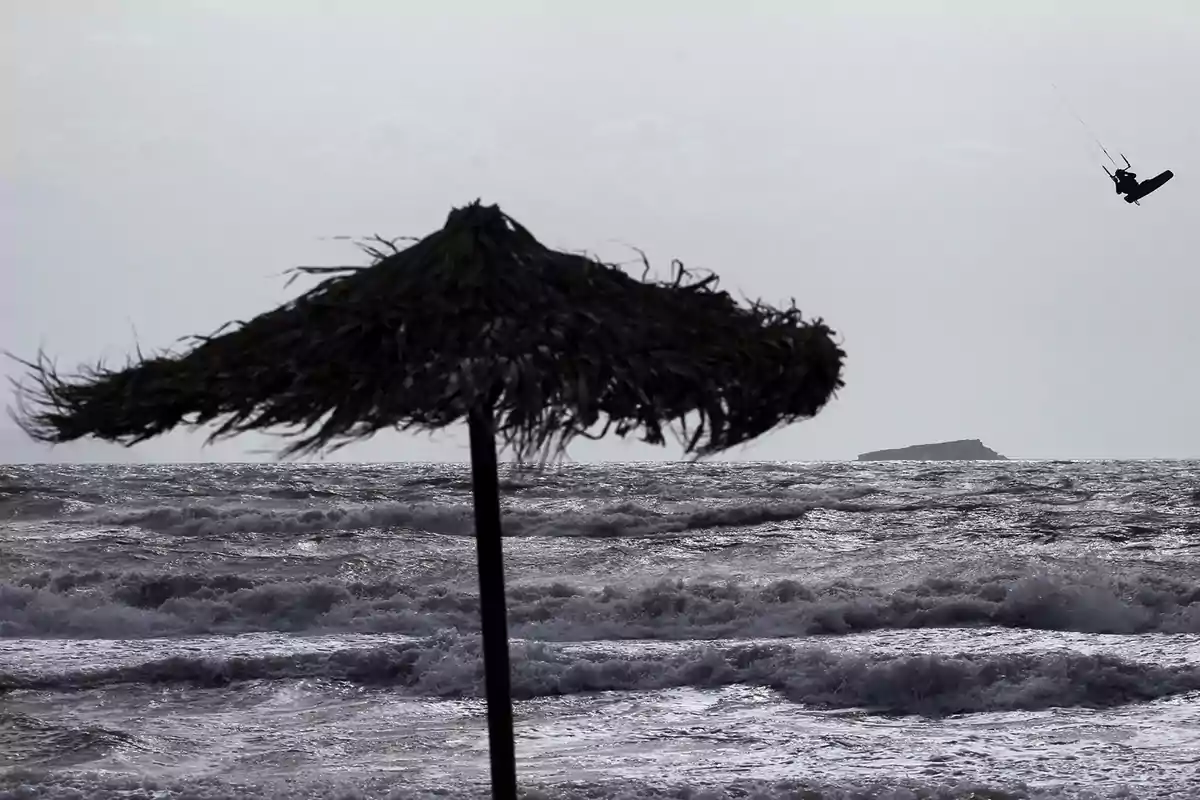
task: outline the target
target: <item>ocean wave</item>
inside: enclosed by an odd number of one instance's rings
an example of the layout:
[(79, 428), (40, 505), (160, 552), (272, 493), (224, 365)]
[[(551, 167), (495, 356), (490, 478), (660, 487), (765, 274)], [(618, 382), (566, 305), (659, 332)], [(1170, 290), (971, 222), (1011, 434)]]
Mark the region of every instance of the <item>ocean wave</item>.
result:
[[(899, 778), (856, 782), (830, 782), (798, 779), (773, 781), (747, 780), (726, 784), (698, 782), (681, 785), (662, 785), (629, 781), (576, 781), (563, 785), (533, 785), (523, 779), (521, 796), (526, 800), (1192, 800), (1195, 791), (1190, 787), (1163, 787), (1139, 791), (1126, 788), (1101, 789), (1066, 786), (1033, 787), (1015, 782), (991, 786), (968, 780), (941, 782)], [(427, 789), (396, 788), (397, 778), (382, 778), (334, 781), (293, 779), (273, 782), (235, 782), (220, 778), (158, 779), (119, 775), (111, 772), (66, 774), (26, 769), (0, 774), (0, 800), (78, 800), (85, 797), (91, 800), (339, 800), (485, 800), (492, 796), (487, 786)]]
[(0, 520), (21, 521), (52, 518), (84, 509), (103, 499), (92, 492), (79, 492), (31, 483), (21, 483), (0, 474)]
[[(517, 642), (512, 645), (512, 692), (516, 700), (604, 691), (641, 691), (683, 687), (702, 688), (743, 685), (772, 689), (791, 702), (818, 708), (863, 709), (875, 713), (924, 716), (1061, 707), (1105, 708), (1157, 699), (1200, 690), (1200, 667), (1140, 664), (1112, 656), (1069, 652), (941, 655), (892, 655), (837, 653), (821, 648), (765, 644), (699, 647), (659, 655), (558, 648), (547, 644)], [(338, 680), (360, 685), (402, 688), (418, 696), (455, 698), (483, 696), (479, 639), (446, 632), (425, 639), (376, 647), (265, 655), (173, 656), (134, 664), (45, 674), (0, 674), (0, 691), (71, 690), (117, 685), (174, 683), (219, 688), (246, 681), (311, 679)]]
[[(403, 503), (391, 502), (355, 505), (333, 505), (302, 508), (274, 508), (250, 504), (238, 505), (161, 505), (149, 508), (107, 509), (80, 517), (80, 521), (99, 526), (130, 526), (165, 534), (213, 539), (251, 534), (314, 534), (382, 529), (465, 535), (475, 532), (471, 505), (428, 502)], [(506, 536), (576, 536), (589, 537), (644, 536), (721, 527), (740, 527), (799, 519), (815, 508), (864, 511), (872, 508), (852, 502), (873, 492), (866, 487), (839, 491), (809, 491), (787, 500), (767, 500), (713, 504), (691, 503), (662, 508), (635, 501), (613, 503), (584, 510), (509, 507), (504, 510), (504, 532)]]
[(0, 710), (0, 768), (8, 768), (18, 765), (27, 766), (61, 767), (85, 763), (133, 742), (135, 738), (123, 732), (95, 725), (62, 725), (45, 722), (24, 714)]
[[(874, 630), (966, 626), (986, 626), (1112, 634), (1200, 632), (1200, 583), (1147, 571), (1108, 572), (1097, 569), (1089, 571), (1042, 570), (979, 575), (968, 578), (929, 577), (900, 586), (876, 586), (842, 580), (824, 583), (780, 580), (754, 585), (718, 582), (673, 580), (641, 585), (581, 586), (562, 581), (511, 586), (508, 591), (509, 619), (515, 637), (542, 640), (754, 638), (844, 634)], [(0, 583), (0, 637), (81, 636), (91, 638), (128, 638), (275, 631), (428, 634), (447, 628), (469, 631), (478, 629), (478, 596), (473, 587), (411, 585), (397, 581), (354, 581), (329, 578), (298, 581), (256, 579), (237, 574), (194, 574), (62, 571), (31, 574)]]

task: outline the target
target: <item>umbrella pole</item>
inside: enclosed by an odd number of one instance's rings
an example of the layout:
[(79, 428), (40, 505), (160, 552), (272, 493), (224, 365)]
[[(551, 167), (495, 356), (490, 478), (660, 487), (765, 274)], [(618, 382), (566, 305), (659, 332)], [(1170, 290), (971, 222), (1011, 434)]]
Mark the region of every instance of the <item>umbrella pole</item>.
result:
[(493, 800), (515, 800), (517, 793), (510, 673), (497, 460), (495, 443), (493, 409), (488, 407), (471, 413), (469, 423), (473, 494), (480, 596), (480, 606)]

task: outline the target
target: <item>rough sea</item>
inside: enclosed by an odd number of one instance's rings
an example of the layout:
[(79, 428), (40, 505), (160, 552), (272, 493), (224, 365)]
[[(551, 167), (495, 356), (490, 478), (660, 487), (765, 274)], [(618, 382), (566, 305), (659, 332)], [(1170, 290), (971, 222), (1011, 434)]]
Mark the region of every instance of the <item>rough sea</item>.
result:
[[(541, 474), (505, 471), (506, 551), (519, 776), (527, 796), (550, 798), (975, 798), (1200, 798), (1200, 462), (1120, 462), (637, 464), (556, 466)], [(488, 779), (468, 469), (450, 465), (0, 466), (0, 797), (113, 800), (487, 797)]]

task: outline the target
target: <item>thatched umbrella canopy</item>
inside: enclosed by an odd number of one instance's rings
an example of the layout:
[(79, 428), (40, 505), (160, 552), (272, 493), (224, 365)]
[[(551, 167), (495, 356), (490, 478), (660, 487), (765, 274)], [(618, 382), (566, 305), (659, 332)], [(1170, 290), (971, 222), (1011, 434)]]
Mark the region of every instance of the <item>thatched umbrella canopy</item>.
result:
[(495, 438), (520, 459), (560, 452), (573, 438), (614, 432), (662, 445), (666, 430), (679, 432), (685, 452), (698, 457), (730, 449), (782, 425), (816, 415), (842, 384), (843, 353), (822, 321), (804, 321), (798, 308), (739, 303), (717, 287), (715, 276), (697, 278), (678, 264), (672, 281), (642, 280), (584, 255), (550, 250), (499, 209), (476, 203), (451, 211), (443, 228), (405, 248), (369, 249), (375, 260), (367, 267), (299, 268), (331, 274), (317, 286), (271, 312), (195, 340), (185, 353), (141, 356), (120, 370), (97, 366), (63, 377), (44, 356), (23, 363), (31, 372), (18, 388), (17, 422), (35, 439), (56, 444), (87, 436), (131, 445), (181, 426), (217, 425), (213, 439), (255, 430), (290, 429), (295, 439), (283, 454), (316, 452), (369, 436), (382, 429), (435, 430), (465, 420), (470, 430), (493, 788), (497, 798), (516, 795)]

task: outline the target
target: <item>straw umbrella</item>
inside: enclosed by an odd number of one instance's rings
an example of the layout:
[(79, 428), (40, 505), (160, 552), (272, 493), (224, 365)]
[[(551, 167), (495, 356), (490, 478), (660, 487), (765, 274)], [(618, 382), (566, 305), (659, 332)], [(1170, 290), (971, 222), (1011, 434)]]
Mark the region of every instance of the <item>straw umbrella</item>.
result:
[(284, 429), (292, 438), (282, 456), (329, 450), (387, 429), (432, 431), (466, 420), (469, 428), (493, 794), (513, 798), (516, 791), (496, 440), (522, 460), (555, 456), (576, 436), (595, 438), (609, 431), (663, 445), (668, 430), (679, 434), (685, 453), (699, 457), (729, 449), (785, 424), (814, 416), (842, 385), (843, 353), (822, 321), (804, 321), (798, 308), (739, 303), (717, 287), (715, 276), (697, 277), (676, 262), (672, 281), (646, 280), (584, 255), (550, 250), (497, 207), (476, 202), (451, 211), (443, 228), (406, 247), (368, 247), (374, 262), (364, 267), (299, 268), (303, 272), (329, 273), (317, 286), (272, 311), (191, 340), (187, 351), (137, 357), (121, 369), (95, 365), (64, 377), (44, 355), (22, 363), (30, 372), (17, 386), (16, 422), (34, 439), (55, 444), (90, 436), (131, 446), (180, 426), (216, 425), (212, 440), (244, 432)]

